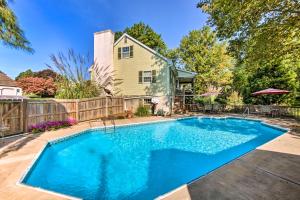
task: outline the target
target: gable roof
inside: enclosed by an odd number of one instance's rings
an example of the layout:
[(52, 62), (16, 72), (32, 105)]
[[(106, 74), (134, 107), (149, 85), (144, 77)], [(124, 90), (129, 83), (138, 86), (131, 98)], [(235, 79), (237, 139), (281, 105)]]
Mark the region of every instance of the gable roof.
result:
[(14, 87), (18, 87), (17, 82), (8, 77), (6, 74), (0, 71), (0, 86), (5, 86)]
[(158, 56), (169, 63), (170, 61), (170, 60), (163, 56), (161, 54), (149, 47), (144, 44), (136, 39), (132, 37), (126, 33), (124, 33), (114, 44), (115, 47), (124, 37), (126, 37), (130, 39), (136, 43), (143, 47), (152, 53)]

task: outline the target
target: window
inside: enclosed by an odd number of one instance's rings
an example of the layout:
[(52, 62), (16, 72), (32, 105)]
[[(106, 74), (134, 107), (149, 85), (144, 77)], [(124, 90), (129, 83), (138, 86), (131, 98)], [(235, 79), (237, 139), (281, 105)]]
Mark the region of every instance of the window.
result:
[(144, 98), (144, 104), (151, 104), (152, 99), (150, 98)]
[(138, 81), (140, 84), (145, 83), (156, 83), (156, 70), (151, 70), (153, 71), (139, 71), (138, 76)]
[(130, 54), (130, 50), (129, 47), (123, 47), (122, 50), (122, 58), (129, 58)]
[(152, 78), (152, 74), (151, 71), (144, 71), (143, 74), (143, 82), (146, 83), (151, 83)]
[(125, 47), (119, 47), (118, 50), (118, 59), (125, 58), (132, 58), (133, 56), (133, 46), (129, 46)]

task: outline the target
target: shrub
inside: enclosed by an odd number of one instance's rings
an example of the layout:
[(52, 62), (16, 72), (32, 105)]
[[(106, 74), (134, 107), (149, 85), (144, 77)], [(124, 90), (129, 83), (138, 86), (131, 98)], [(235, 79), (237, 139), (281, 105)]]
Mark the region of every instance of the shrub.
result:
[(29, 132), (33, 133), (37, 133), (47, 131), (56, 130), (62, 128), (71, 126), (77, 123), (75, 119), (67, 119), (69, 120), (59, 121), (51, 121), (40, 123), (35, 125), (31, 125), (29, 128)]
[(194, 99), (196, 100), (193, 100), (201, 105), (210, 104), (214, 103), (215, 97), (211, 96), (212, 97), (198, 97)]
[(43, 97), (50, 97), (55, 95), (56, 90), (56, 86), (52, 78), (47, 79), (35, 77), (28, 77), (26, 78), (22, 78), (17, 81), (19, 86), (20, 86), (25, 94), (34, 94)]
[(141, 117), (146, 116), (147, 116), (151, 113), (149, 113), (149, 109), (147, 107), (143, 106), (139, 106), (135, 114), (136, 115)]
[(96, 84), (88, 80), (81, 81), (80, 83), (75, 83), (67, 79), (60, 79), (57, 84), (58, 85), (58, 89), (55, 98), (62, 99), (76, 99), (89, 98), (96, 97), (100, 95), (100, 93), (99, 89)]

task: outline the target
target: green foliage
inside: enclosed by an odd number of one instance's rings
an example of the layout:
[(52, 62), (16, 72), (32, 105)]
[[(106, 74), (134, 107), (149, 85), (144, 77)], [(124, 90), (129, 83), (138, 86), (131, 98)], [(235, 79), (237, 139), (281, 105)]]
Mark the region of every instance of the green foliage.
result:
[(155, 50), (164, 55), (167, 49), (167, 47), (165, 43), (159, 34), (154, 31), (150, 26), (141, 22), (139, 23), (133, 25), (133, 26), (125, 28), (125, 30), (121, 32), (116, 32), (115, 35), (115, 41), (116, 41), (124, 34), (122, 33), (127, 33), (127, 34), (141, 42), (147, 46)]
[(256, 61), (271, 60), (288, 55), (294, 58), (300, 58), (300, 2), (296, 0), (262, 0), (240, 1), (214, 0), (201, 0), (198, 6), (206, 13), (210, 15), (209, 21), (210, 25), (216, 27), (217, 35), (222, 39), (230, 39), (230, 47), (235, 56), (241, 60), (247, 59), (251, 61)]
[(20, 73), (19, 74), (15, 79), (16, 81), (23, 78), (34, 77), (47, 79), (52, 78), (55, 82), (59, 77), (59, 75), (54, 71), (50, 69), (46, 69), (35, 72), (34, 72), (30, 69), (29, 69), (25, 71)]
[(69, 50), (67, 56), (60, 52), (57, 56), (52, 54), (51, 59), (53, 63), (53, 66), (47, 65), (51, 70), (56, 69), (60, 75), (60, 77), (57, 81), (58, 90), (55, 97), (62, 99), (76, 99), (96, 97), (100, 95), (100, 88), (96, 84), (96, 83), (91, 81), (87, 79), (88, 77), (88, 68), (90, 63), (88, 58), (80, 55), (75, 54), (73, 50)]
[[(297, 98), (297, 90), (299, 94), (300, 69), (299, 65), (300, 57), (300, 2), (295, 0), (263, 0), (241, 1), (213, 0), (201, 0), (198, 6), (206, 13), (210, 15), (208, 22), (211, 26), (215, 27), (218, 38), (229, 40), (229, 51), (237, 60), (237, 64), (234, 70), (234, 75), (232, 87), (232, 91), (238, 91), (238, 93), (243, 95), (243, 99), (245, 103), (265, 104), (272, 103), (292, 104)], [(292, 92), (288, 95), (267, 95), (256, 97), (251, 96), (251, 93), (263, 89), (270, 88), (287, 89)]]
[(62, 99), (76, 99), (89, 98), (96, 97), (100, 95), (99, 88), (92, 82), (88, 80), (77, 82), (73, 82), (67, 79), (62, 79), (57, 83), (58, 89), (55, 98)]
[(243, 103), (243, 99), (242, 97), (238, 92), (234, 91), (227, 97), (226, 101), (227, 99), (226, 103), (232, 105), (242, 105)]
[(165, 56), (172, 61), (173, 66), (178, 66), (182, 64), (180, 59), (179, 52), (177, 48), (173, 49), (168, 49), (166, 52)]
[(35, 73), (30, 69), (29, 69), (25, 71), (20, 73), (15, 79), (16, 81), (23, 78), (34, 77), (35, 75)]
[[(296, 72), (300, 65), (290, 60), (286, 59), (287, 60), (275, 60), (267, 62), (261, 63), (261, 66), (256, 69), (258, 70), (248, 70), (240, 66), (235, 75), (235, 81), (234, 85), (240, 85), (237, 87), (242, 95), (243, 95), (245, 103), (258, 104), (268, 104), (272, 103), (285, 104), (293, 104), (300, 86), (299, 82), (299, 78)], [(289, 90), (291, 93), (287, 95), (272, 95), (252, 96), (251, 93), (267, 88), (272, 88)]]
[(59, 77), (59, 75), (54, 71), (50, 69), (45, 69), (34, 73), (34, 77), (37, 77), (47, 79), (52, 78), (53, 80), (57, 80)]
[(195, 88), (198, 93), (202, 92), (206, 92), (209, 88), (218, 89), (223, 87), (231, 83), (232, 75), (232, 69), (234, 65), (234, 61), (232, 57), (228, 55), (226, 50), (227, 44), (223, 42), (217, 42), (216, 34), (207, 26), (200, 30), (196, 30), (192, 31), (186, 36), (181, 40), (180, 46), (177, 51), (181, 61), (184, 65), (186, 69), (194, 72), (198, 73), (195, 84)]
[(27, 93), (29, 94), (25, 94), (28, 98), (35, 99), (41, 98), (41, 96), (33, 93)]
[(213, 97), (197, 97), (193, 100), (196, 102), (201, 105), (210, 104), (214, 102), (215, 98), (216, 97), (211, 96)]
[(33, 50), (30, 46), (29, 42), (25, 37), (24, 33), (19, 26), (18, 21), (17, 23), (17, 18), (13, 12), (9, 7), (7, 1), (8, 0), (0, 0), (0, 41), (1, 41), (6, 45), (16, 48), (22, 49), (31, 52), (33, 52)]
[(149, 116), (150, 112), (149, 114), (149, 109), (147, 107), (143, 106), (139, 106), (137, 109), (136, 113), (135, 114), (135, 115), (140, 117)]

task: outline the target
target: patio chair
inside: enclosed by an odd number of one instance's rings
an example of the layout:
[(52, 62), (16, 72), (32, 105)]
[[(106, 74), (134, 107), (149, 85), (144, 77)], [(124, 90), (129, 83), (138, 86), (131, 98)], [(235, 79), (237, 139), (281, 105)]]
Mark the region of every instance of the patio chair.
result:
[(258, 105), (254, 105), (252, 108), (253, 108), (252, 110), (251, 107), (250, 108), (250, 113), (253, 114), (261, 114), (262, 113), (261, 108), (262, 107)]
[(267, 115), (271, 115), (271, 110), (270, 106), (264, 105), (262, 105), (261, 108), (261, 113)]
[(212, 108), (213, 112), (219, 113), (221, 110), (221, 105), (219, 104), (213, 104)]
[(211, 112), (212, 112), (212, 104), (205, 104), (204, 107), (204, 112), (208, 111)]

